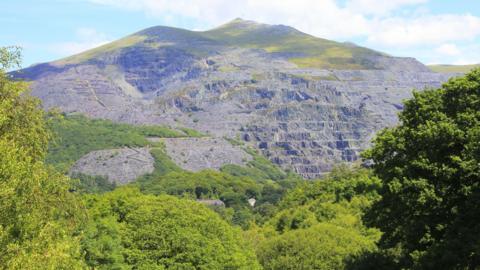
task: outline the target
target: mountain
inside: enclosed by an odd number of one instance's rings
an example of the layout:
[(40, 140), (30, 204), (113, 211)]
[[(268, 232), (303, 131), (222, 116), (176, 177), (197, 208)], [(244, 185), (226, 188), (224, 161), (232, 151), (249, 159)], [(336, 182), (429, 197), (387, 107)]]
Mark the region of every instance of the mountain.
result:
[(411, 90), (439, 86), (454, 74), (435, 73), (414, 58), (399, 58), (348, 43), (341, 43), (311, 36), (288, 26), (262, 24), (238, 18), (224, 25), (204, 32), (160, 26), (149, 28), (103, 46), (63, 59), (30, 67), (14, 73), (16, 77), (32, 81), (32, 94), (41, 98), (46, 108), (57, 107), (66, 113), (81, 113), (93, 118), (102, 118), (134, 124), (164, 124), (175, 128), (186, 127), (198, 130), (212, 137), (232, 139), (258, 149), (272, 161), (286, 169), (290, 169), (307, 178), (314, 178), (330, 170), (334, 163), (357, 161), (359, 152), (367, 146), (375, 132), (384, 127), (397, 124), (397, 112), (402, 109), (402, 100), (411, 97)]
[(472, 65), (428, 65), (428, 66), (431, 70), (435, 72), (446, 73), (466, 73), (473, 69), (477, 67), (480, 67), (480, 64)]

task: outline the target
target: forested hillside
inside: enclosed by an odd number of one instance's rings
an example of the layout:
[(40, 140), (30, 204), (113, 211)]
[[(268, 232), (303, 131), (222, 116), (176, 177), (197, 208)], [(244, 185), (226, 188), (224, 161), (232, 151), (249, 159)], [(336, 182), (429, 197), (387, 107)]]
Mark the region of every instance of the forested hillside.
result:
[[(39, 100), (29, 95), (27, 83), (12, 80), (5, 71), (19, 63), (19, 51), (15, 48), (0, 48), (0, 269), (477, 269), (480, 265), (480, 226), (478, 222), (480, 190), (480, 69), (475, 69), (463, 77), (452, 79), (440, 88), (415, 93), (413, 99), (406, 101), (398, 126), (386, 129), (377, 134), (370, 149), (363, 153), (364, 165), (339, 165), (330, 173), (321, 179), (306, 181), (291, 172), (284, 171), (251, 148), (243, 146), (253, 157), (243, 165), (226, 165), (218, 170), (186, 171), (173, 162), (166, 153), (163, 143), (148, 141), (147, 137), (197, 137), (206, 135), (187, 129), (183, 130), (160, 126), (135, 126), (54, 113), (46, 113), (41, 109)], [(136, 181), (117, 187), (105, 178), (81, 175), (65, 176), (68, 169), (79, 157), (92, 150), (122, 147), (150, 146), (154, 161), (154, 172), (143, 175)]]

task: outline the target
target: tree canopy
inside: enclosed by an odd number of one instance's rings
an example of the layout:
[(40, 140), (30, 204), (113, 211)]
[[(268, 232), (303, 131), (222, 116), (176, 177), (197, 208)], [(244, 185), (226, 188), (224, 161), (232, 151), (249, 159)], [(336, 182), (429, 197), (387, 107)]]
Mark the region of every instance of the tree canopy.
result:
[(480, 69), (476, 69), (463, 77), (452, 79), (440, 89), (415, 92), (413, 98), (405, 103), (404, 111), (400, 113), (401, 125), (379, 132), (372, 149), (365, 153), (365, 158), (372, 159), (374, 172), (384, 183), (381, 193), (382, 199), (373, 205), (366, 219), (370, 225), (378, 227), (384, 232), (380, 244), (390, 254), (395, 254), (393, 260), (399, 268), (446, 269), (473, 269), (480, 264), (480, 224), (478, 220), (480, 213), (479, 201), (480, 197)]
[(88, 227), (86, 240), (84, 239), (87, 261), (90, 266), (102, 269), (122, 268), (147, 269), (260, 269), (253, 250), (241, 237), (240, 229), (234, 229), (214, 212), (203, 205), (194, 201), (178, 199), (167, 195), (145, 195), (135, 188), (129, 187), (123, 187), (102, 195), (92, 195), (87, 201), (91, 222)]
[(0, 268), (7, 269), (73, 269), (82, 267), (82, 263), (78, 236), (75, 232), (83, 217), (80, 207), (74, 195), (69, 192), (69, 182), (66, 177), (44, 166), (43, 162), (46, 152), (50, 135), (44, 120), (44, 113), (39, 106), (39, 101), (28, 95), (27, 83), (12, 81), (5, 70), (14, 66), (19, 62), (19, 52), (17, 48), (0, 48)]
[(366, 253), (370, 253), (376, 251), (376, 241), (380, 238), (380, 233), (377, 229), (365, 227), (361, 219), (364, 210), (379, 198), (377, 191), (380, 186), (380, 180), (370, 176), (368, 170), (343, 168), (338, 169), (325, 179), (318, 181), (305, 183), (287, 193), (279, 205), (279, 211), (260, 228), (253, 228), (247, 234), (256, 246), (257, 255), (263, 267), (269, 269), (347, 269), (349, 262)]

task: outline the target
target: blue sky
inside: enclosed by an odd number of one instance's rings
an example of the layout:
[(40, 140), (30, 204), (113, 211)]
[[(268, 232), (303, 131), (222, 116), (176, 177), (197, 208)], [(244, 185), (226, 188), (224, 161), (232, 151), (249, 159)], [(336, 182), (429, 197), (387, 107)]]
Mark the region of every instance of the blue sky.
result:
[(26, 0), (0, 0), (0, 46), (19, 45), (23, 47), (24, 60), (22, 65), (51, 61), (97, 46), (154, 25), (165, 25), (197, 30), (206, 30), (238, 17), (273, 24), (286, 24), (313, 35), (339, 41), (349, 41), (397, 56), (412, 56), (427, 64), (435, 63), (460, 64), (480, 63), (480, 0)]

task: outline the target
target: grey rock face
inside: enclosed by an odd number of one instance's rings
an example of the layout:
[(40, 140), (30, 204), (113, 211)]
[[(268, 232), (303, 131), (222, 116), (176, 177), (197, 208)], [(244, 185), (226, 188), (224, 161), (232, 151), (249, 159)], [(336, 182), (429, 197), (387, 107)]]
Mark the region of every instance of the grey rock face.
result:
[(126, 184), (135, 180), (142, 175), (153, 172), (154, 168), (154, 159), (150, 153), (148, 148), (124, 148), (122, 149), (118, 149), (94, 151), (84, 156), (76, 162), (70, 171), (70, 174), (77, 174), (79, 173), (87, 175), (105, 177), (111, 182), (121, 185)]
[(186, 170), (193, 171), (200, 171), (206, 169), (219, 169), (224, 165), (231, 164), (244, 165), (253, 158), (239, 147), (232, 146), (229, 142), (221, 138), (170, 138), (162, 140), (165, 142), (167, 153), (177, 165)]
[(223, 201), (216, 199), (197, 199), (196, 201), (205, 205), (210, 206), (225, 207), (225, 203)]
[[(111, 51), (105, 51), (84, 62), (64, 64), (56, 62), (23, 70), (18, 76), (33, 80), (32, 93), (41, 98), (46, 108), (57, 107), (66, 112), (79, 112), (89, 116), (136, 124), (161, 124), (190, 127), (219, 138), (226, 137), (244, 140), (246, 144), (260, 149), (264, 155), (283, 167), (292, 169), (306, 178), (314, 178), (330, 170), (333, 164), (344, 161), (349, 162), (359, 159), (359, 152), (366, 148), (377, 130), (397, 124), (397, 114), (402, 108), (402, 101), (411, 97), (413, 89), (422, 90), (427, 87), (438, 87), (454, 74), (442, 74), (430, 72), (424, 65), (412, 58), (397, 58), (375, 53), (361, 59), (370, 70), (337, 70), (299, 67), (290, 61), (291, 53), (270, 53), (261, 49), (236, 47), (234, 43), (226, 45), (190, 31), (160, 27), (155, 27), (136, 34), (147, 35), (143, 42)], [(218, 158), (208, 159), (203, 140), (193, 141), (172, 140), (167, 143), (167, 149), (179, 165), (190, 170), (219, 166)], [(178, 154), (184, 150), (195, 156), (195, 162)], [(293, 29), (277, 27), (272, 30), (289, 33)], [(220, 143), (214, 150), (230, 147)], [(262, 33), (270, 31), (267, 26), (262, 26)], [(232, 162), (236, 164), (239, 160), (235, 158)]]

